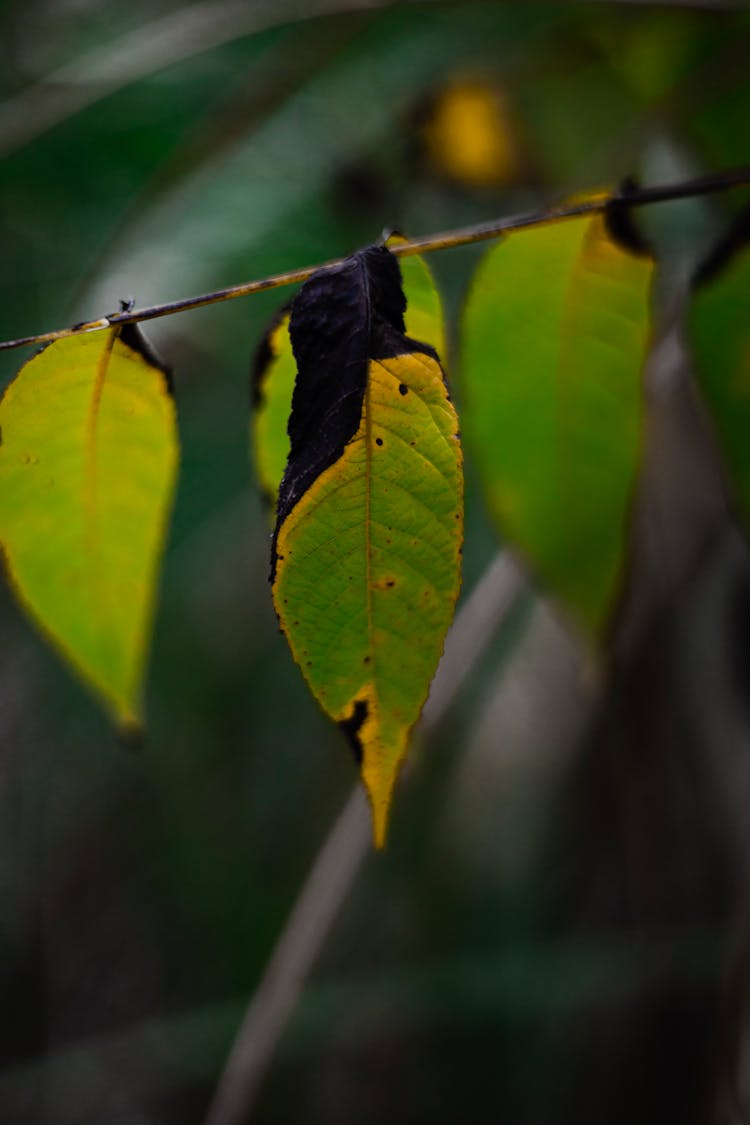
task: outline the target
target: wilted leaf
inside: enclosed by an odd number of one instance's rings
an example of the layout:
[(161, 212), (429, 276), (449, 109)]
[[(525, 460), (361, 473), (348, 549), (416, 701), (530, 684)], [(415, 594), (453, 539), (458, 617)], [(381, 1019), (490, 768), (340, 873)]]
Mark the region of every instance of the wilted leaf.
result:
[(745, 518), (750, 518), (750, 250), (750, 210), (746, 210), (727, 240), (700, 269), (689, 314), (689, 330), (700, 387), (711, 414), (727, 464), (732, 473)]
[(344, 728), (355, 748), (372, 806), (375, 842), (383, 844), (392, 788), (439, 659), (459, 589), (462, 522), (462, 463), (456, 418), (435, 352), (404, 336), (404, 302), (396, 260), (381, 246), (356, 253), (341, 267), (319, 271), (302, 289), (292, 309), (291, 334), (299, 367), (290, 423), (291, 453), (280, 491), (272, 558), (273, 597), (277, 612), (297, 663), (325, 711)]
[(164, 372), (135, 328), (61, 339), (45, 348), (25, 364), (0, 401), (0, 538), (12, 586), (26, 610), (82, 676), (100, 694), (117, 721), (128, 727), (141, 719), (141, 689), (154, 604), (156, 577), (174, 485), (178, 455), (174, 407)]
[[(252, 374), (253, 408), (251, 424), (253, 456), (256, 471), (262, 491), (273, 511), (290, 448), (287, 425), (291, 409), (296, 367), (289, 336), (289, 306), (285, 305), (279, 310), (266, 331), (254, 357)], [(428, 344), (442, 357), (445, 353), (445, 324), (441, 300), (430, 271), (423, 259), (417, 256), (399, 258), (403, 290), (407, 302), (405, 316), (406, 332), (411, 338)], [(405, 240), (399, 235), (391, 235), (385, 245), (392, 246)]]
[(613, 241), (603, 216), (598, 216), (522, 231), (491, 249), (481, 263), (472, 284), (463, 322), (463, 373), (466, 389), (464, 427), (477, 457), (490, 507), (507, 538), (525, 553), (543, 583), (565, 601), (586, 629), (597, 635), (606, 623), (622, 570), (628, 510), (639, 459), (643, 408), (641, 374), (648, 335), (652, 259), (629, 252)]

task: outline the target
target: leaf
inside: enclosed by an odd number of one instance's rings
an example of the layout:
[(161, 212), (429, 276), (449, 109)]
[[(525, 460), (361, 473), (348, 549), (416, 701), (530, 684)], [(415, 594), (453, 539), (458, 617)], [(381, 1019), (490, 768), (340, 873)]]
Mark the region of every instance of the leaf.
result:
[(273, 601), (292, 652), (318, 702), (348, 735), (354, 747), (372, 807), (375, 844), (383, 845), (393, 785), (442, 651), (459, 589), (462, 524), (462, 463), (457, 421), (435, 351), (404, 335), (404, 300), (396, 261), (385, 247), (371, 247), (352, 256), (342, 266), (318, 271), (301, 290), (293, 305), (290, 330), (299, 369), (289, 426), (291, 452), (280, 490), (272, 553)]
[[(423, 257), (416, 255), (405, 255), (398, 258), (398, 262), (406, 305), (404, 317), (407, 335), (429, 345), (444, 360), (447, 350), (444, 312), (441, 299), (431, 271)], [(393, 233), (387, 238), (386, 245), (389, 249), (407, 240), (398, 233)]]
[[(285, 304), (272, 319), (257, 349), (252, 366), (252, 384), (253, 410), (251, 420), (251, 431), (254, 466), (262, 492), (271, 510), (275, 510), (278, 489), (290, 450), (287, 424), (291, 409), (296, 367), (289, 336), (289, 304)], [(406, 332), (410, 337), (428, 344), (441, 356), (445, 354), (445, 324), (441, 300), (431, 273), (423, 258), (416, 256), (403, 256), (399, 260), (403, 291), (407, 302), (405, 316)], [(405, 241), (401, 235), (392, 234), (385, 243), (389, 247)]]
[(118, 723), (130, 728), (140, 724), (142, 682), (153, 613), (156, 578), (174, 487), (178, 454), (174, 406), (166, 374), (136, 328), (130, 327), (63, 339), (45, 348), (24, 365), (0, 401), (0, 538), (12, 587), (27, 612), (91, 687), (97, 691)]
[(750, 515), (750, 338), (750, 221), (750, 208), (746, 208), (726, 237), (699, 269), (688, 319), (688, 326), (699, 384), (713, 421), (728, 467), (732, 473), (741, 507), (746, 521)]
[(565, 602), (586, 631), (598, 637), (607, 623), (622, 571), (629, 505), (639, 461), (643, 409), (641, 375), (649, 329), (649, 294), (654, 262), (648, 257), (633, 254), (614, 241), (604, 217), (598, 216), (522, 231), (488, 251), (476, 273), (467, 302), (463, 325), (463, 375), (466, 395), (464, 429), (474, 448), (491, 510), (507, 538), (527, 556), (542, 583)]
[(271, 509), (275, 509), (279, 484), (283, 475), (290, 447), (287, 429), (296, 374), (296, 367), (289, 337), (289, 307), (285, 304), (272, 320), (261, 341), (253, 360), (252, 379), (253, 410), (251, 417), (251, 431), (254, 466), (263, 496)]
[(435, 171), (452, 182), (472, 189), (505, 187), (520, 178), (525, 166), (517, 135), (518, 130), (505, 94), (497, 83), (475, 78), (458, 78), (448, 83), (434, 95), (426, 109), (420, 131), (421, 139), (427, 158)]

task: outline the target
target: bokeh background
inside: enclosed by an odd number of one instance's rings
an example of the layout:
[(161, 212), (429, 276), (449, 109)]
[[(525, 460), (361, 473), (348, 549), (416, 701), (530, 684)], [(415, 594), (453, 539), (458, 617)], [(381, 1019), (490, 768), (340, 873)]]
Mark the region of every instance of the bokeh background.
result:
[[(468, 1117), (526, 1125), (699, 1125), (750, 1121), (750, 864), (750, 564), (711, 433), (694, 395), (675, 294), (743, 198), (741, 193), (654, 207), (642, 218), (663, 257), (654, 353), (647, 368), (646, 458), (635, 509), (630, 598), (608, 671), (596, 666), (557, 608), (527, 582), (439, 729), (416, 745), (412, 772), (398, 795), (387, 852), (366, 860), (276, 1052), (251, 1119), (260, 1123), (451, 1122)], [(650, 184), (750, 162), (750, 15), (730, 3), (382, 3), (377, 0), (217, 0), (182, 5), (154, 0), (4, 0), (0, 78), (0, 338), (15, 337), (114, 311), (124, 297), (145, 305), (338, 256), (377, 239), (385, 226), (418, 235), (533, 207), (634, 174)], [(0, 1123), (183, 1125), (201, 1121), (239, 1022), (305, 875), (355, 781), (354, 762), (307, 692), (279, 634), (267, 587), (269, 531), (248, 458), (249, 360), (283, 291), (153, 322), (147, 333), (174, 369), (184, 458), (164, 568), (148, 686), (148, 738), (140, 750), (124, 748), (90, 698), (0, 588)], [(496, 554), (500, 539), (486, 517), (469, 450), (464, 590), (470, 592)], [(462, 297), (480, 248), (431, 255), (455, 332)], [(2, 355), (0, 385), (7, 383), (23, 354)], [(447, 357), (459, 404), (461, 374)]]

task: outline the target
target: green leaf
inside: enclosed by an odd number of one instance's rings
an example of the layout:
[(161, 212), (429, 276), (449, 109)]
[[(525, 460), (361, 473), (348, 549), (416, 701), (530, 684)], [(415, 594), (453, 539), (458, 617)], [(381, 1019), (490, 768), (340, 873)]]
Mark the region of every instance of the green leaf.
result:
[(510, 542), (522, 549), (543, 584), (564, 601), (587, 632), (599, 636), (607, 621), (620, 580), (627, 530), (627, 517), (640, 455), (643, 406), (641, 376), (649, 330), (649, 297), (653, 263), (647, 256), (636, 256), (613, 241), (603, 216), (598, 216), (522, 231), (491, 249), (480, 263), (467, 302), (463, 325), (463, 374), (466, 400), (463, 427), (476, 455), (491, 511)]
[(271, 510), (275, 509), (279, 484), (283, 475), (290, 447), (287, 431), (287, 422), (290, 415), (296, 368), (289, 335), (289, 308), (285, 304), (272, 320), (261, 341), (254, 358), (252, 377), (253, 407), (251, 422), (253, 460), (260, 488)]
[(442, 651), (459, 590), (462, 525), (462, 461), (457, 421), (435, 351), (405, 336), (403, 295), (396, 261), (385, 247), (372, 247), (350, 257), (341, 267), (319, 271), (302, 289), (293, 306), (290, 329), (299, 368), (289, 426), (291, 453), (280, 489), (272, 555), (273, 598), (284, 633), (315, 697), (352, 740), (371, 803), (376, 846), (383, 845), (393, 785)]
[[(430, 345), (444, 361), (446, 353), (445, 317), (441, 299), (433, 275), (424, 258), (417, 255), (405, 255), (398, 258), (403, 290), (406, 301), (405, 320), (406, 334), (413, 339)], [(393, 234), (386, 240), (386, 247), (391, 248), (406, 241), (400, 234)]]
[(23, 607), (84, 679), (97, 691), (117, 722), (127, 727), (140, 724), (142, 683), (154, 606), (156, 577), (173, 493), (178, 455), (174, 406), (166, 375), (136, 329), (129, 328), (63, 339), (48, 346), (25, 364), (0, 401), (0, 536), (11, 584)]
[(747, 241), (750, 230), (750, 209), (741, 218), (746, 229), (738, 228), (712, 258), (699, 272), (699, 284), (695, 289), (688, 319), (689, 336), (694, 353), (696, 372), (702, 393), (710, 412), (727, 465), (732, 474), (745, 520), (750, 516), (750, 343), (750, 249), (737, 244), (740, 239)]
[[(277, 313), (267, 328), (254, 357), (252, 376), (253, 407), (251, 433), (254, 466), (262, 492), (271, 510), (275, 510), (279, 484), (283, 475), (290, 448), (287, 423), (291, 410), (296, 368), (289, 335), (289, 305), (284, 305)], [(441, 300), (430, 270), (422, 258), (415, 256), (403, 256), (399, 260), (403, 291), (407, 302), (405, 316), (406, 334), (413, 339), (429, 344), (441, 357), (445, 354), (445, 323)], [(388, 238), (386, 245), (390, 247), (404, 241), (402, 236), (394, 234)]]

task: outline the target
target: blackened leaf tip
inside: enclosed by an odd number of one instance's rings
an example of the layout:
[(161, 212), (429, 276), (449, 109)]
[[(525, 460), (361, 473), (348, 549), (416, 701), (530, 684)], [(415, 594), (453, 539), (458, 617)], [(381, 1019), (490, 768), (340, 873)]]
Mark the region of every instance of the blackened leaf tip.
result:
[(160, 371), (164, 377), (167, 390), (170, 395), (174, 396), (174, 386), (172, 370), (161, 357), (142, 331), (138, 322), (122, 324), (119, 334), (120, 340), (134, 351), (151, 366)]
[(628, 176), (621, 182), (618, 194), (607, 203), (604, 214), (605, 223), (609, 236), (621, 249), (638, 256), (655, 257), (654, 249), (634, 221), (632, 209), (627, 198), (638, 191), (638, 183), (634, 177)]

